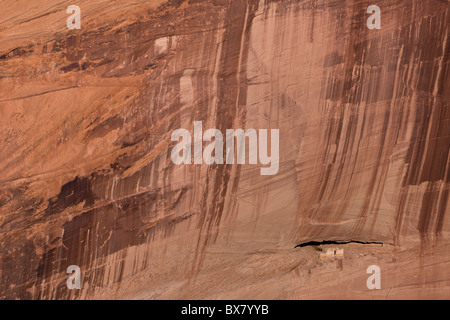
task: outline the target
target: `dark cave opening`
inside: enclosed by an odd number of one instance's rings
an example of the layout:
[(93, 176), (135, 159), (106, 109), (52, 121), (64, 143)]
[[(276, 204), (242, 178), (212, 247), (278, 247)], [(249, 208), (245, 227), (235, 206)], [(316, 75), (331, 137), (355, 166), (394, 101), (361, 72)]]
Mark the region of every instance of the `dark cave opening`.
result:
[(374, 244), (383, 245), (383, 242), (376, 242), (372, 241), (368, 242), (355, 240), (342, 241), (338, 240), (325, 240), (321, 241), (311, 241), (299, 244), (294, 247), (294, 248), (311, 246), (330, 245), (340, 245), (354, 243), (366, 245), (370, 244)]

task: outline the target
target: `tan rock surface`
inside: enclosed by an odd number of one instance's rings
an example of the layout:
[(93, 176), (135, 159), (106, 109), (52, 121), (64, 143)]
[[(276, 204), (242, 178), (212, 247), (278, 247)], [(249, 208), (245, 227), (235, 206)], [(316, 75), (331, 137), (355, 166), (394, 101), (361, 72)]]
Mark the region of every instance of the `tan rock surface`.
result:
[[(0, 298), (25, 299), (218, 299), (389, 298), (450, 299), (450, 206), (448, 202), (450, 166), (450, 3), (444, 0), (377, 0), (382, 12), (382, 30), (366, 29), (367, 7), (374, 2), (354, 0), (277, 1), (273, 0), (102, 1), (80, 0), (82, 30), (67, 30), (67, 2), (44, 0), (36, 2), (2, 0), (0, 10)], [(203, 121), (204, 128), (280, 129), (280, 169), (275, 176), (262, 176), (258, 165), (173, 165), (171, 134), (177, 128), (192, 130), (193, 121)], [(335, 241), (346, 252), (342, 258), (320, 259), (315, 246), (295, 247), (310, 241)], [(66, 267), (77, 264), (82, 270), (82, 290), (66, 289)], [(381, 268), (382, 290), (368, 290), (366, 268), (374, 263)]]

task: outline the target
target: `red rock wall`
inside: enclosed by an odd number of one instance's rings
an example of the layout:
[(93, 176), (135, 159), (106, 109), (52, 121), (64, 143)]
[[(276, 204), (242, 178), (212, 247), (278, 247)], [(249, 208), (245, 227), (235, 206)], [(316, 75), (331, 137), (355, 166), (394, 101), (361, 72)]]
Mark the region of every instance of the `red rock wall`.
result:
[[(210, 0), (125, 2), (81, 0), (82, 29), (67, 30), (66, 3), (46, 1), (0, 1), (0, 298), (41, 299), (112, 299), (257, 298), (280, 299), (322, 298), (449, 298), (450, 279), (449, 264), (450, 206), (448, 202), (450, 159), (450, 3), (442, 0), (318, 1)], [(277, 175), (263, 177), (256, 165), (175, 165), (171, 160), (171, 133), (178, 128), (192, 129), (194, 121), (203, 121), (203, 129), (280, 129), (280, 166)], [(293, 247), (309, 241), (362, 242), (384, 243), (383, 247), (346, 243), (344, 263), (321, 261), (312, 247)], [(382, 267), (382, 290), (366, 290), (366, 267), (375, 263)], [(82, 270), (82, 290), (68, 290), (66, 268), (77, 264)], [(381, 7), (381, 30), (369, 30), (366, 25), (368, 5)]]

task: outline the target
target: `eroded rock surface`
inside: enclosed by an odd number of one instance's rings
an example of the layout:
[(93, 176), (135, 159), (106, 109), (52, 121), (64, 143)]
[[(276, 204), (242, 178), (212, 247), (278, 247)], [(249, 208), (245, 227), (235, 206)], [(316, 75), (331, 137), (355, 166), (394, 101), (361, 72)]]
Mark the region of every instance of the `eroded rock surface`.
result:
[[(191, 0), (134, 2), (81, 0), (82, 29), (67, 30), (66, 1), (0, 1), (0, 298), (19, 299), (188, 299), (414, 298), (450, 298), (450, 184), (450, 3), (444, 0), (345, 1), (339, 0)], [(178, 128), (192, 129), (193, 121), (203, 121), (204, 128), (280, 129), (280, 166), (277, 175), (262, 176), (258, 165), (175, 165), (171, 160), (171, 133)], [(333, 241), (346, 250), (342, 259), (320, 259), (315, 246), (295, 246), (312, 241)], [(374, 264), (381, 266), (382, 290), (367, 290), (367, 266)], [(78, 265), (82, 272), (82, 290), (67, 290), (67, 266)], [(368, 30), (366, 8), (374, 3), (381, 7), (381, 30)]]

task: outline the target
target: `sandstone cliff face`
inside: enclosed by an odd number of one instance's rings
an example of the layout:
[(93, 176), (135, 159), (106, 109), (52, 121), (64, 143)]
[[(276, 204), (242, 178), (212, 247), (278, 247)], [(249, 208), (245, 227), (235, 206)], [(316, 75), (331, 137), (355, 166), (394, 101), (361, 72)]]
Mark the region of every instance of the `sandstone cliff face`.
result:
[[(24, 0), (0, 2), (0, 299), (81, 299), (104, 298), (137, 299), (259, 298), (276, 299), (324, 298), (450, 298), (450, 206), (448, 202), (450, 182), (450, 2), (439, 0), (378, 1), (338, 0), (209, 0), (125, 2), (84, 0), (77, 3), (82, 11), (82, 30), (69, 30), (65, 27), (67, 2), (43, 0), (36, 3)], [(204, 128), (280, 129), (280, 166), (277, 175), (262, 176), (257, 165), (175, 165), (171, 160), (171, 133), (178, 128), (192, 129), (193, 121), (203, 121)], [(343, 260), (321, 260), (312, 246), (295, 247), (312, 241), (347, 242)], [(366, 268), (373, 264), (381, 266), (382, 290), (368, 291)], [(82, 290), (68, 290), (66, 268), (77, 264), (82, 270)], [(366, 8), (374, 3), (382, 9), (381, 30), (368, 30)]]

